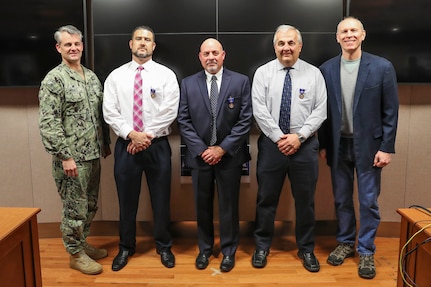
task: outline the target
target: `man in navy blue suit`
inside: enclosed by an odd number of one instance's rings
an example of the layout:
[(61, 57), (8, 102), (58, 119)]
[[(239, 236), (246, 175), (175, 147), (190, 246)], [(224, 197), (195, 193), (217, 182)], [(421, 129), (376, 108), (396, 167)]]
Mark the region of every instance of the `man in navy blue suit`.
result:
[(356, 169), (359, 204), (359, 226), (357, 251), (360, 257), (358, 271), (359, 277), (371, 279), (376, 273), (374, 262), (375, 246), (374, 242), (380, 219), (378, 203), (378, 197), (380, 193), (382, 168), (388, 165), (391, 161), (391, 154), (395, 152), (395, 140), (397, 127), (399, 102), (398, 98), (396, 74), (392, 64), (385, 59), (362, 51), (361, 46), (366, 34), (363, 25), (357, 18), (347, 17), (338, 24), (336, 38), (341, 47), (342, 53), (326, 62), (320, 67), (326, 81), (328, 96), (328, 108), (327, 119), (319, 131), (320, 149), (320, 156), (326, 159), (331, 169), (331, 173), (335, 206), (338, 225), (336, 238), (338, 243), (337, 247), (331, 252), (327, 260), (329, 264), (336, 266), (343, 263), (345, 258), (354, 256), (355, 252), (354, 246), (356, 239), (356, 221), (353, 198), (354, 174)]
[(197, 269), (205, 269), (209, 263), (209, 259), (213, 252), (214, 238), (213, 213), (214, 188), (216, 183), (217, 187), (220, 228), (220, 242), (223, 259), (220, 265), (221, 271), (228, 272), (235, 266), (235, 256), (239, 239), (239, 216), (238, 212), (240, 183), (243, 163), (251, 159), (247, 146), (247, 140), (252, 118), (250, 88), (249, 78), (244, 75), (229, 70), (223, 67), (225, 52), (220, 42), (211, 38), (204, 41), (200, 47), (199, 58), (204, 70), (183, 79), (181, 85), (178, 121), (181, 136), (187, 147), (185, 158), (185, 163), (191, 170), (194, 191), (197, 220), (199, 253), (195, 263)]

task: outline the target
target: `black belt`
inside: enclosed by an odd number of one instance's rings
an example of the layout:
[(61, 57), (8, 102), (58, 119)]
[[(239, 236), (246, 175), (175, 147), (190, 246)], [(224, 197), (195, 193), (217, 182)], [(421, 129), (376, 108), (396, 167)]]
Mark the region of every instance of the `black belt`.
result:
[[(167, 140), (167, 136), (161, 136), (163, 137), (158, 137), (151, 140), (151, 143), (155, 143), (160, 142), (166, 140)], [(118, 136), (118, 140), (125, 141), (123, 142), (128, 142), (132, 141), (130, 139), (124, 140), (123, 138), (119, 137)]]
[(163, 136), (161, 137), (155, 138), (151, 140), (152, 144), (155, 143), (162, 141), (167, 140), (167, 136)]

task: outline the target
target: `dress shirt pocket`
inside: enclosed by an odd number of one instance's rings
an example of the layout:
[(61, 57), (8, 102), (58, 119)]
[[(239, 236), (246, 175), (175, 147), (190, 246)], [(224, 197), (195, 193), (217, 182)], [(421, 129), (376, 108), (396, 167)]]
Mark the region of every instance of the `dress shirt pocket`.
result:
[[(147, 99), (147, 101), (144, 101), (144, 108), (148, 112), (155, 108), (157, 111), (162, 104), (163, 104), (164, 100), (164, 89), (162, 85), (155, 84), (153, 83), (152, 85), (148, 87), (143, 87), (147, 90), (144, 90), (144, 99)], [(147, 102), (147, 106), (145, 106), (145, 105)], [(150, 105), (149, 107), (148, 105), (149, 103)], [(146, 109), (148, 108), (149, 110)]]
[(299, 113), (307, 115), (313, 110), (313, 104), (315, 99), (314, 98), (312, 92), (308, 89), (304, 89), (306, 88), (292, 92), (292, 100), (293, 106), (294, 104), (297, 108)]

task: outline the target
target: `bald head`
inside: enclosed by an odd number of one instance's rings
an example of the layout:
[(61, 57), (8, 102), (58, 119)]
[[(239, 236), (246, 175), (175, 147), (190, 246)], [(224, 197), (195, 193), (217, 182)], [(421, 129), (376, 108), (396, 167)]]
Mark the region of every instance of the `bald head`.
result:
[(222, 44), (216, 39), (212, 38), (207, 38), (209, 39), (204, 40), (201, 45), (200, 49), (201, 53), (204, 48), (204, 50), (207, 49), (209, 47), (217, 48), (218, 49), (223, 50)]

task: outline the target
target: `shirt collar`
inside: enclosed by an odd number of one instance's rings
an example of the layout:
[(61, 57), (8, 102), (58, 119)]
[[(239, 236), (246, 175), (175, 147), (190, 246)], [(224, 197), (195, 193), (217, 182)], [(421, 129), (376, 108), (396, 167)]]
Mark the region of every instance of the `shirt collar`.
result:
[[(299, 64), (301, 60), (298, 57), (298, 59), (295, 63), (291, 68), (294, 70), (299, 70), (299, 68), (300, 64)], [(276, 64), (277, 66), (277, 70), (283, 70), (287, 67), (285, 66), (277, 59), (277, 64)]]
[(142, 65), (137, 63), (136, 61), (132, 60), (130, 66), (130, 68), (134, 71), (136, 71), (138, 67), (139, 66), (143, 66), (144, 68), (144, 70), (151, 70), (151, 66), (152, 67), (154, 62), (153, 61), (151, 58), (150, 60), (143, 64)]
[(207, 81), (211, 81), (212, 76), (215, 75), (217, 78), (217, 80), (220, 80), (223, 73), (223, 67), (215, 74), (211, 74), (209, 73), (205, 70), (206, 77)]

